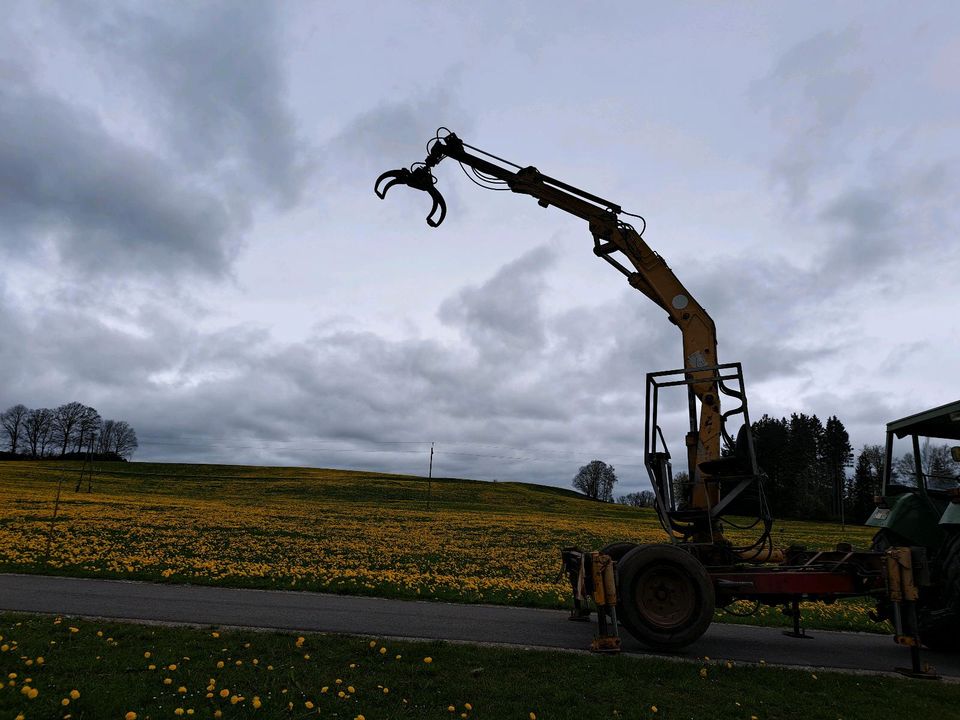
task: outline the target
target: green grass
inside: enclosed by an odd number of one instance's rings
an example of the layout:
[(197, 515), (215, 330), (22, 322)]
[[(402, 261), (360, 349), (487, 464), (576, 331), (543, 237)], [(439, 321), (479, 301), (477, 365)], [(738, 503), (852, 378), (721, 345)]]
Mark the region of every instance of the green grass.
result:
[[(616, 657), (376, 639), (337, 636), (307, 635), (298, 647), (297, 635), (248, 631), (207, 630), (88, 621), (0, 613), (0, 678), (0, 717), (34, 719), (110, 720), (135, 711), (140, 720), (177, 717), (176, 709), (193, 710), (193, 718), (212, 718), (219, 708), (223, 718), (285, 718), (331, 717), (376, 720), (430, 718), (456, 720), (465, 717), (529, 720), (533, 712), (539, 720), (601, 718), (685, 718), (814, 720), (955, 717), (960, 700), (959, 685), (754, 666), (729, 666), (723, 661), (692, 663), (623, 656)], [(81, 694), (67, 706), (61, 704), (73, 689)], [(20, 691), (25, 685), (38, 691), (33, 700)], [(212, 698), (205, 697), (213, 679)], [(254, 710), (254, 696), (262, 705)]]

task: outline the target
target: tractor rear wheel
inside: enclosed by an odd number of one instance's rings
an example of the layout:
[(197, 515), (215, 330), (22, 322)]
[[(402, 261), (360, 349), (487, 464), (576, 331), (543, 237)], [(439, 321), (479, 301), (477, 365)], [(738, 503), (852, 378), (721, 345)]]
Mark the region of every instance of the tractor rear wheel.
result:
[(617, 568), (619, 593), (618, 616), (623, 625), (637, 640), (654, 649), (663, 650), (677, 650), (694, 642), (707, 630), (713, 618), (715, 607), (715, 595), (712, 581), (704, 566), (690, 554), (674, 545), (639, 545), (624, 555)]
[(960, 532), (955, 530), (949, 533), (939, 553), (941, 609), (934, 618), (924, 620), (926, 613), (921, 613), (920, 637), (923, 644), (935, 651), (954, 652), (960, 651)]
[[(960, 532), (953, 530), (947, 537), (938, 554), (939, 558), (940, 574), (936, 588), (932, 594), (925, 588), (921, 588), (919, 618), (919, 633), (922, 644), (932, 650), (943, 652), (953, 652), (960, 651)], [(887, 531), (881, 530), (874, 536), (871, 549), (875, 551), (884, 551), (901, 543)], [(878, 607), (883, 615), (890, 617), (892, 613), (887, 602)]]

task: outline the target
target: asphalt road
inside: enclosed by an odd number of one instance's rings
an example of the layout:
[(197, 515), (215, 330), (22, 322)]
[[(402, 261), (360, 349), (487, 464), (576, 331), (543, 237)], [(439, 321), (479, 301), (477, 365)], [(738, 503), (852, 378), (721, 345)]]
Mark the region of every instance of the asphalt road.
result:
[[(548, 648), (587, 649), (592, 638), (594, 624), (568, 622), (563, 611), (394, 600), (300, 592), (272, 591), (9, 574), (0, 574), (0, 610), (50, 613), (134, 621), (157, 621), (184, 624), (235, 626), (503, 644)], [(701, 639), (673, 657), (694, 659), (700, 657), (772, 664), (883, 672), (909, 664), (909, 651), (895, 645), (888, 635), (812, 631), (813, 640), (800, 640), (784, 636), (779, 629), (714, 623)], [(945, 677), (960, 678), (960, 656), (926, 652), (923, 657)], [(624, 650), (629, 653), (656, 655), (624, 633)]]

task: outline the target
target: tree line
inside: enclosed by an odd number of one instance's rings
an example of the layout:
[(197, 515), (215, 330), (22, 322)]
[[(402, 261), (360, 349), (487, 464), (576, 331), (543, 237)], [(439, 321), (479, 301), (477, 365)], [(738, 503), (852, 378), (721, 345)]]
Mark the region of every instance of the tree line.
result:
[(96, 409), (77, 402), (70, 402), (55, 408), (43, 408), (31, 409), (21, 404), (15, 405), (0, 413), (0, 425), (6, 440), (7, 452), (0, 454), (6, 459), (94, 456), (98, 459), (129, 459), (138, 447), (136, 432), (126, 421), (109, 419), (104, 420)]
[[(790, 417), (774, 418), (767, 415), (751, 424), (758, 465), (764, 477), (764, 494), (774, 517), (817, 520), (845, 519), (857, 523), (864, 522), (875, 509), (874, 496), (881, 494), (884, 471), (884, 449), (882, 445), (866, 445), (855, 455), (846, 427), (838, 417), (832, 416), (824, 422), (815, 414), (794, 413)], [(921, 465), (929, 487), (956, 488), (960, 464), (953, 460), (948, 446), (933, 444), (928, 441), (921, 446)], [(580, 469), (573, 486), (596, 499), (612, 501), (612, 488), (616, 478), (612, 468), (598, 460)], [(890, 482), (910, 486), (917, 484), (913, 452), (907, 452), (893, 459)], [(644, 490), (618, 497), (616, 502), (637, 507), (653, 506), (653, 491)], [(673, 476), (678, 497), (689, 490), (686, 473), (681, 471)], [(724, 448), (725, 455), (733, 452), (733, 448)]]

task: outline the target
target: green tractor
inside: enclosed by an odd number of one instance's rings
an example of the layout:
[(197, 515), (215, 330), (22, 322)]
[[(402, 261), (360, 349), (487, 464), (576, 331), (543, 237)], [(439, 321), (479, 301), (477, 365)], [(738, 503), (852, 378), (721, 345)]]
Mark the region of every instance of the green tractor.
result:
[[(951, 447), (947, 456), (939, 446), (931, 448), (931, 440), (945, 440), (960, 443), (960, 401), (952, 403), (888, 423), (884, 465), (882, 495), (876, 498), (877, 507), (865, 524), (878, 528), (872, 544), (876, 551), (895, 546), (908, 546), (925, 549), (927, 565), (920, 574), (919, 633), (922, 643), (933, 650), (960, 651), (960, 475), (960, 445)], [(890, 603), (881, 603), (877, 609), (876, 620), (890, 619)], [(909, 441), (908, 449), (898, 457), (894, 450), (899, 441)]]

